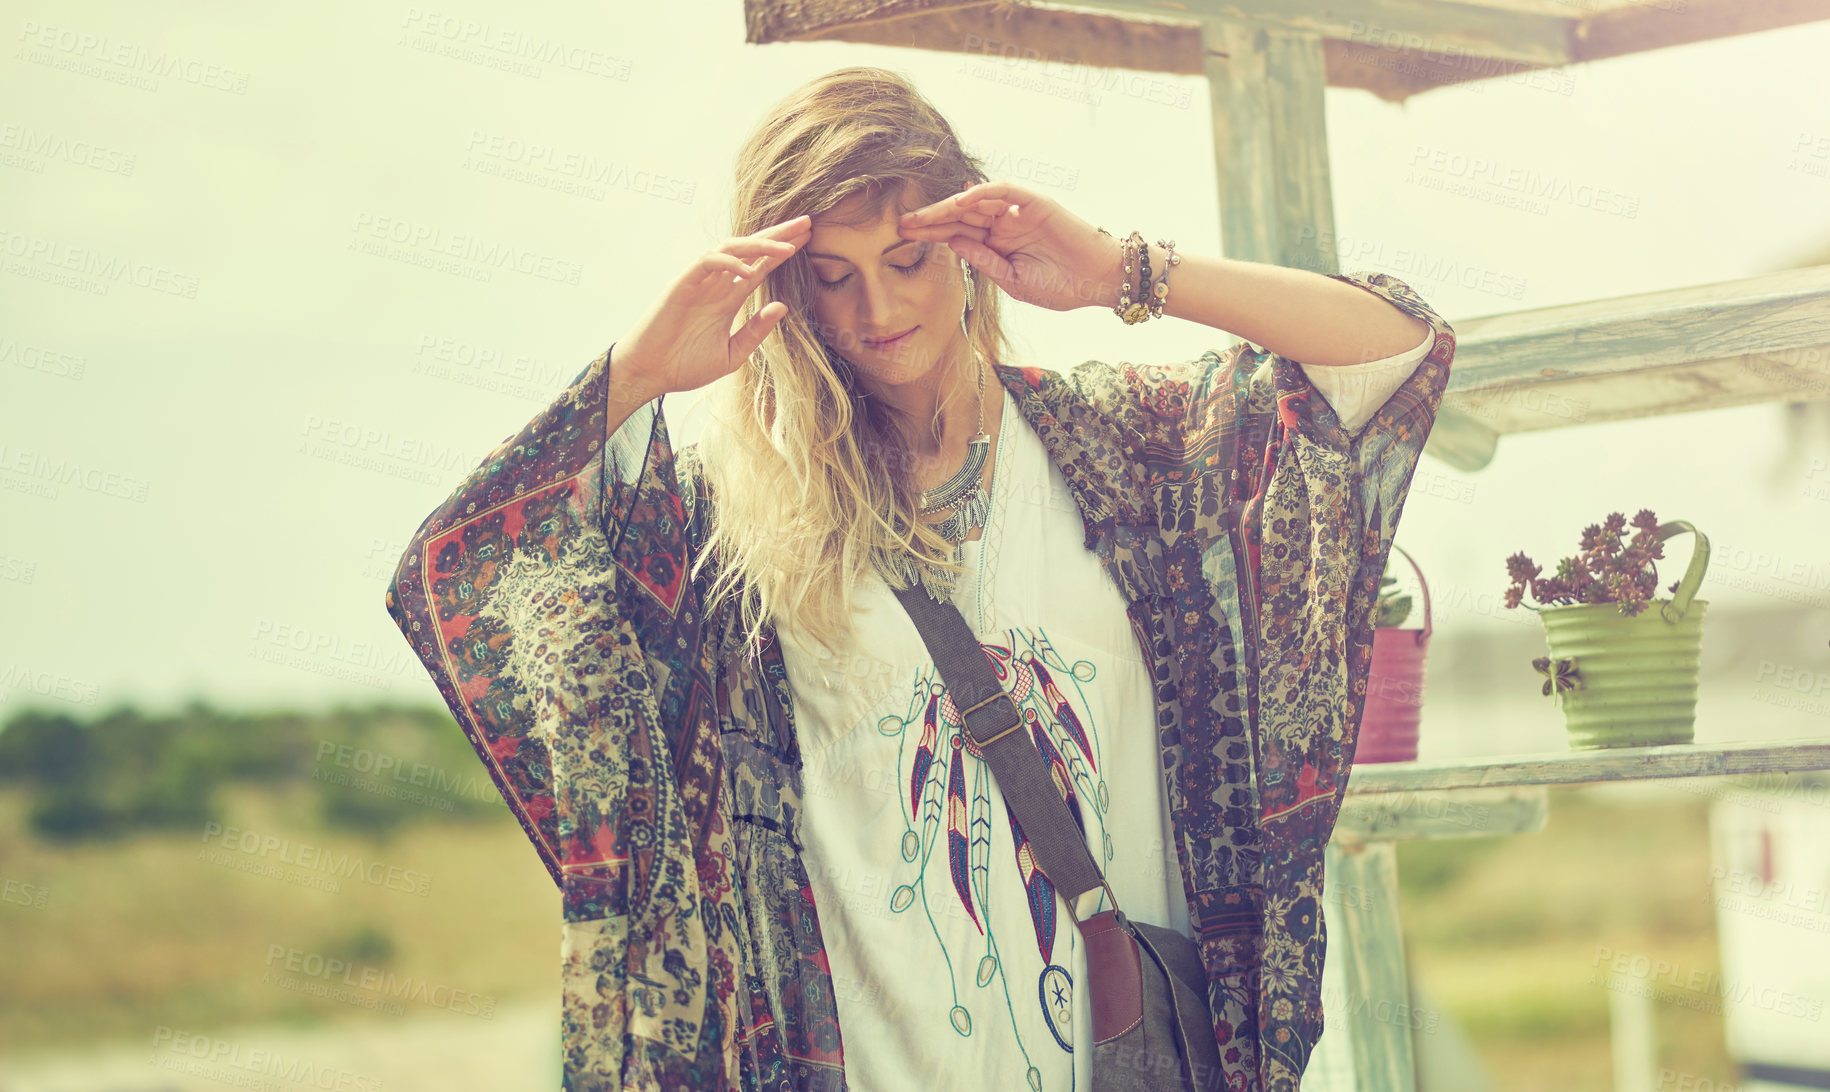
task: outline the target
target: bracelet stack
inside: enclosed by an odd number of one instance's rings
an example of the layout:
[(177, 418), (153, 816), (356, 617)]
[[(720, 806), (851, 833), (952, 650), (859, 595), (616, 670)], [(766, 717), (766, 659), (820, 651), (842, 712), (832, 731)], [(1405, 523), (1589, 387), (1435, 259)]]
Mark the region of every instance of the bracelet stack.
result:
[[(1148, 247), (1140, 234), (1133, 230), (1124, 241), (1124, 270), (1118, 303), (1112, 309), (1127, 325), (1162, 317), (1169, 290), (1168, 279), (1170, 270), (1182, 260), (1174, 251), (1175, 241), (1159, 239), (1156, 244), (1166, 250), (1165, 260), (1156, 280), (1152, 281)], [(1132, 298), (1134, 270), (1138, 271), (1136, 299)], [(1101, 234), (1112, 235), (1103, 228), (1098, 228)]]

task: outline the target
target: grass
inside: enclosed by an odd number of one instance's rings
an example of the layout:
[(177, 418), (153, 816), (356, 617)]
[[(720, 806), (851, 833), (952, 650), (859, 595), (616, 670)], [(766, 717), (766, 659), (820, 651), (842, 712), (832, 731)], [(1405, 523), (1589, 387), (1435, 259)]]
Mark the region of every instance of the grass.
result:
[[(292, 950), (418, 980), (464, 995), (449, 1007), (558, 996), (558, 895), (528, 840), (506, 810), (485, 821), (411, 824), (385, 842), (320, 829), (308, 786), (296, 791), (224, 790), (227, 822), (428, 875), (426, 896), (371, 883), (344, 879), (337, 891), (317, 890), (199, 860), (203, 830), (71, 847), (47, 845), (22, 834), (26, 802), (18, 791), (0, 792), (0, 878), (45, 890), (43, 909), (0, 902), (0, 965), (9, 968), (0, 987), (0, 1055), (148, 1035), (161, 1025), (198, 1031), (269, 1020), (305, 1025), (378, 1016), (368, 1009), (274, 984)], [(425, 1002), (405, 1000), (406, 1014), (432, 1011)]]
[[(272, 950), (343, 959), (504, 1003), (557, 997), (558, 897), (530, 844), (504, 808), (484, 820), (412, 822), (384, 840), (324, 830), (308, 783), (281, 790), (224, 789), (227, 822), (428, 875), (426, 896), (351, 881), (337, 891), (311, 889), (199, 859), (203, 832), (145, 835), (114, 843), (50, 846), (24, 834), (25, 797), (17, 790), (0, 791), (0, 879), (44, 890), (45, 907), (0, 904), (0, 1055), (149, 1036), (161, 1025), (202, 1033), (251, 1022), (284, 1021), (299, 1025), (388, 1019), (362, 1007), (274, 985)], [(1546, 831), (1510, 837), (1399, 843), (1402, 908), (1413, 975), (1466, 1031), (1499, 1088), (1511, 1092), (1610, 1092), (1607, 990), (1593, 979), (1606, 951), (1640, 953), (1706, 971), (1718, 971), (1705, 802), (1614, 802), (1560, 789)], [(1732, 1085), (1720, 1014), (1658, 1002), (1659, 1065)], [(430, 1010), (409, 1000), (407, 1014)]]

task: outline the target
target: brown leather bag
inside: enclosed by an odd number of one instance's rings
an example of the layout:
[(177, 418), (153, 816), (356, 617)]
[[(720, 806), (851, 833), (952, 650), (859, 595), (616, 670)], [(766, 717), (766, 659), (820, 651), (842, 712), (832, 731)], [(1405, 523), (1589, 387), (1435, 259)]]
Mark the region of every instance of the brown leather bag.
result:
[(1019, 710), (998, 681), (973, 632), (953, 604), (937, 602), (919, 587), (893, 590), (918, 629), (973, 741), (977, 744), (1031, 846), (1037, 865), (1076, 913), (1078, 896), (1102, 888), (1113, 908), (1076, 921), (1085, 945), (1093, 1022), (1092, 1085), (1094, 1092), (1202, 1092), (1223, 1087), (1218, 1044), (1206, 999), (1208, 978), (1195, 941), (1174, 929), (1128, 920), (1101, 874), (1072, 815), (1023, 725)]

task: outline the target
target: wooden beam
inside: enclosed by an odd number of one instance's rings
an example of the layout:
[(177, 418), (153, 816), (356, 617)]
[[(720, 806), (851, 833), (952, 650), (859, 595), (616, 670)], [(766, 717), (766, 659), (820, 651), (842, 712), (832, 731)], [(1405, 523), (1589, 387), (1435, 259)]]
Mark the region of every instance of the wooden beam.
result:
[(1205, 63), (1211, 97), (1223, 253), (1226, 257), (1327, 272), (1336, 272), (1337, 253), (1318, 242), (1334, 236), (1324, 104), (1323, 59), (1318, 37), (1215, 19), (1205, 23)]
[[(962, 54), (961, 73), (1034, 86), (1074, 102), (1070, 91), (1085, 91), (1090, 101), (1131, 98), (1146, 104), (1182, 101), (1125, 76), (1126, 71), (1188, 76), (1205, 73), (1200, 22), (1040, 5), (1000, 9), (987, 3), (858, 22), (827, 21), (789, 26), (777, 18), (758, 22), (749, 41), (841, 41)], [(1451, 51), (1407, 48), (1377, 24), (1368, 24), (1356, 38), (1322, 39), (1326, 86), (1364, 89), (1394, 103), (1437, 87), (1546, 67), (1544, 63), (1478, 57)]]
[(1126, 90), (1102, 86), (1103, 74), (1078, 72), (1074, 68), (1101, 68), (1196, 76), (1202, 72), (1200, 24), (1186, 20), (1162, 20), (1037, 5), (999, 9), (989, 3), (930, 10), (917, 15), (863, 22), (824, 22), (803, 28), (771, 22), (748, 38), (751, 42), (833, 40), (960, 53), (969, 64), (999, 66), (1013, 76), (1065, 84), (1083, 83), (1091, 90), (1122, 97)]
[(1323, 44), (1328, 87), (1363, 89), (1386, 101), (1401, 103), (1417, 94), (1445, 86), (1528, 71), (1554, 68), (1559, 66), (1494, 59), (1475, 60), (1460, 54), (1404, 49), (1385, 44), (1325, 38)]
[(1681, 0), (1655, 0), (1645, 3), (1632, 3), (1586, 14), (1576, 25), (1571, 36), (1572, 55), (1575, 60), (1593, 60), (1830, 19), (1830, 0)]
[(1509, 786), (1591, 784), (1631, 780), (1789, 773), (1830, 770), (1830, 737), (1786, 742), (1762, 742), (1675, 745), (1611, 749), (1541, 755), (1481, 757), (1434, 763), (1388, 763), (1353, 767), (1346, 796)]
[(1501, 434), (1765, 402), (1791, 402), (1830, 398), (1830, 267), (1825, 265), (1778, 272), (1740, 280), (1454, 321), (1459, 343), (1443, 407)]
[(1481, 76), (1498, 74), (1490, 62), (1509, 61), (1533, 65), (1563, 65), (1575, 59), (1570, 42), (1580, 9), (1572, 8), (1570, 14), (1552, 14), (1537, 10), (1446, 0), (1101, 0), (1070, 0), (1049, 6), (1151, 17), (1225, 21), (1282, 30), (1290, 33), (1458, 58)]
[(1484, 0), (1073, 0), (1063, 4), (968, 0), (745, 0), (747, 42), (834, 40), (980, 55), (977, 64), (1002, 63), (1059, 95), (1070, 85), (1104, 81), (1119, 94), (1147, 99), (1114, 73), (1069, 71), (1084, 68), (1190, 75), (1202, 73), (1200, 21), (1216, 18), (1322, 38), (1327, 86), (1363, 88), (1392, 102), (1436, 87), (1830, 18), (1830, 0)]

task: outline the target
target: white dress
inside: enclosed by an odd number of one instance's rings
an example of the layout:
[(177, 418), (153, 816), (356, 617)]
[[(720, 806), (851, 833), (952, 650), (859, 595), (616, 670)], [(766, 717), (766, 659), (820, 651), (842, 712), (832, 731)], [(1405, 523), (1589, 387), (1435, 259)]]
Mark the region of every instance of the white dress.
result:
[[(1015, 826), (986, 764), (961, 745), (960, 721), (913, 624), (882, 580), (873, 576), (856, 594), (856, 634), (836, 656), (778, 622), (803, 766), (803, 849), (834, 983), (848, 1086), (861, 1092), (924, 1092), (935, 1087), (1088, 1092), (1091, 1072), (1074, 1046), (1091, 1042), (1085, 959), (1067, 904), (1017, 851)], [(999, 388), (1000, 436), (991, 485), (992, 513), (980, 540), (964, 545), (967, 566), (954, 597), (1051, 760), (1065, 767), (1091, 851), (1129, 917), (1191, 933), (1159, 766), (1149, 677), (1118, 590), (1084, 542), (1084, 525), (1065, 481), (1006, 390)], [(1303, 366), (1350, 431), (1358, 431), (1429, 352), (1428, 336), (1416, 349), (1383, 360), (1343, 367)]]

